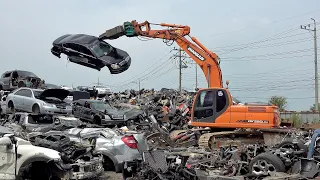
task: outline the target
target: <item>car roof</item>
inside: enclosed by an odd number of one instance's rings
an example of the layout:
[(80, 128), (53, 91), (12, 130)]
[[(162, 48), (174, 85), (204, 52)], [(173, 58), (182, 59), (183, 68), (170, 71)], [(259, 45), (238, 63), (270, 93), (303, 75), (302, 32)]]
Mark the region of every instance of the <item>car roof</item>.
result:
[(15, 71), (19, 73), (20, 72), (26, 72), (34, 74), (33, 72), (24, 70), (19, 70), (15, 69), (17, 70), (11, 70), (4, 72), (7, 73), (15, 72)]
[(64, 35), (56, 39), (53, 43), (54, 44), (72, 43), (83, 44), (90, 44), (97, 40), (98, 40), (98, 38), (94, 36), (83, 34), (66, 34), (68, 35)]

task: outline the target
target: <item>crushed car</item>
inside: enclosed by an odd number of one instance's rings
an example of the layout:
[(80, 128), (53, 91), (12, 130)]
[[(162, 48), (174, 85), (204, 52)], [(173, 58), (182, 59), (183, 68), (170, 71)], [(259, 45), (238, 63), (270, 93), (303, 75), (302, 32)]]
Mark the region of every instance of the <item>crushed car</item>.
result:
[(73, 141), (81, 142), (85, 141), (91, 137), (97, 135), (95, 150), (101, 152), (104, 158), (104, 168), (107, 170), (114, 170), (118, 173), (123, 171), (123, 165), (125, 161), (132, 161), (136, 159), (142, 159), (138, 149), (147, 149), (147, 143), (145, 137), (143, 133), (131, 132), (123, 132), (115, 129), (105, 128), (83, 128), (85, 129), (77, 128), (73, 128), (66, 131), (66, 132), (70, 137)]
[(64, 164), (58, 151), (42, 147), (32, 145), (30, 142), (14, 136), (12, 131), (5, 127), (0, 126), (0, 156), (3, 158), (0, 162), (0, 175), (1, 179), (15, 180), (16, 179), (39, 179), (48, 180), (53, 178), (60, 179), (68, 179), (71, 172), (71, 168), (68, 164)]
[(18, 88), (23, 87), (37, 88), (41, 87), (44, 82), (44, 80), (43, 80), (33, 73), (28, 71), (20, 70), (11, 70), (13, 71), (8, 71), (2, 74), (1, 78), (0, 79), (0, 90), (6, 90), (11, 91)]
[(30, 141), (33, 145), (43, 147), (54, 150), (59, 152), (60, 155), (63, 162), (71, 167), (71, 172), (69, 175), (69, 179), (86, 179), (99, 178), (104, 171), (103, 164), (103, 157), (100, 152), (94, 151), (96, 142), (96, 137), (90, 137), (87, 142), (81, 141), (82, 142), (77, 142), (70, 139), (69, 135), (61, 131), (49, 131), (44, 133), (35, 133), (30, 136)]
[(117, 110), (117, 109), (113, 107), (109, 104), (102, 101), (97, 100), (85, 99), (81, 99), (73, 102), (72, 111), (74, 116), (82, 120), (91, 122), (95, 124), (109, 126), (122, 126), (126, 125), (126, 124), (128, 120), (125, 113)]
[(69, 103), (64, 102), (64, 100), (69, 94), (69, 90), (59, 89), (48, 89), (44, 90), (27, 88), (23, 87), (15, 90), (7, 96), (6, 100), (7, 102), (7, 109), (10, 113), (14, 113), (17, 109), (18, 110), (26, 112), (39, 113), (46, 114), (51, 113), (72, 114), (72, 108)]
[(125, 71), (130, 67), (131, 63), (131, 58), (128, 53), (120, 49), (116, 48), (112, 46), (106, 42), (94, 36), (83, 34), (66, 34), (54, 40), (53, 45), (51, 49), (52, 54), (60, 58), (62, 53), (68, 56), (68, 59), (73, 63), (91, 68), (100, 71), (103, 67), (107, 66), (111, 74), (117, 74), (121, 73)]

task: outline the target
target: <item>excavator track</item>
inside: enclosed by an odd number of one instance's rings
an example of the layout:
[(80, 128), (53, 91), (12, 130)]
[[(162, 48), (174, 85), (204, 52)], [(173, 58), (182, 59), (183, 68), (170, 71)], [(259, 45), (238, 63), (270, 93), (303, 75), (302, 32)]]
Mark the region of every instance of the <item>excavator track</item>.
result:
[[(208, 133), (202, 134), (199, 138), (198, 143), (199, 147), (204, 148), (208, 150), (212, 150), (225, 146), (239, 146), (242, 144), (252, 143), (256, 143), (258, 141), (263, 140), (263, 136), (259, 133), (257, 133), (250, 131), (224, 131), (222, 132), (218, 132)], [(252, 136), (249, 138), (247, 136)], [(252, 137), (253, 134), (254, 137)]]

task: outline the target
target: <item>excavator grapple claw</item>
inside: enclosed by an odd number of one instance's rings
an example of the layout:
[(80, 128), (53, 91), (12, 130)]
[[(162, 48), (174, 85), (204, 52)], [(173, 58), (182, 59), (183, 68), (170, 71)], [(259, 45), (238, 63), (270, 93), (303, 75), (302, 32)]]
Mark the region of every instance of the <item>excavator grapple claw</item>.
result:
[(117, 26), (113, 28), (105, 31), (104, 33), (99, 36), (99, 38), (103, 40), (107, 39), (110, 40), (117, 39), (122, 36), (125, 35), (125, 31), (123, 26)]

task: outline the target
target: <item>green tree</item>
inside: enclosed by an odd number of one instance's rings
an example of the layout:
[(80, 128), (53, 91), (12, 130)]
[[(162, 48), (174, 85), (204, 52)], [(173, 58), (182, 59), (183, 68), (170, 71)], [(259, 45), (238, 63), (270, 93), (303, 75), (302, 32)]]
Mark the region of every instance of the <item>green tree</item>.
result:
[(287, 98), (283, 96), (273, 96), (269, 99), (269, 103), (273, 104), (277, 106), (278, 106), (279, 110), (280, 111), (284, 111), (287, 105)]
[[(310, 111), (313, 111), (314, 113), (315, 109), (315, 104), (314, 104), (310, 107)], [(320, 104), (318, 104), (318, 112), (320, 109)]]

